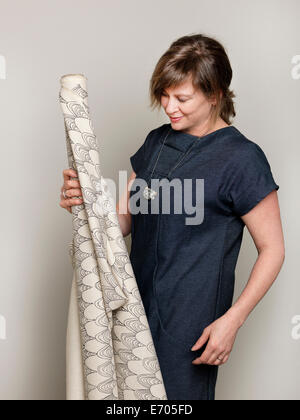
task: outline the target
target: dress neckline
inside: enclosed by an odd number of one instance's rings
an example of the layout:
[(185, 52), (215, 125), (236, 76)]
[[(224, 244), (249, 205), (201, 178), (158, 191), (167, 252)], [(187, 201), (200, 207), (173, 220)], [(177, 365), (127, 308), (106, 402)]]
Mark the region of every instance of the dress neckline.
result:
[(225, 127), (223, 127), (205, 135), (200, 137), (198, 136), (187, 133), (184, 132), (179, 130), (175, 130), (171, 127), (171, 123), (169, 123), (170, 128), (172, 133), (175, 134), (177, 133), (185, 136), (188, 138), (196, 140), (201, 141), (204, 139), (208, 138), (217, 134), (221, 132), (234, 129), (235, 131), (236, 129), (233, 125), (229, 125)]

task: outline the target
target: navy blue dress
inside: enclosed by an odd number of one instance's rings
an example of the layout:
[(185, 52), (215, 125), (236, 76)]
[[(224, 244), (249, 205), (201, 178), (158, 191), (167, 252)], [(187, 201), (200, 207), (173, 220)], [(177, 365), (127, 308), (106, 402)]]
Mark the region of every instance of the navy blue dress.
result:
[[(196, 352), (190, 350), (202, 333), (203, 329), (225, 313), (231, 307), (234, 290), (235, 270), (245, 225), (240, 217), (248, 212), (273, 190), (278, 190), (279, 186), (274, 181), (269, 163), (262, 149), (233, 126), (224, 127), (200, 138), (171, 128), (171, 124), (164, 124), (149, 133), (141, 147), (130, 159), (136, 177), (147, 181), (151, 188), (149, 179), (165, 135), (170, 131), (160, 155), (151, 179), (181, 180), (192, 179), (192, 187), (188, 190), (196, 210), (192, 215), (182, 204), (182, 213), (175, 212), (174, 201), (175, 195), (170, 187), (170, 214), (162, 210), (162, 195), (158, 194), (154, 200), (146, 200), (135, 180), (131, 187), (130, 200), (135, 198), (137, 204), (144, 204), (144, 209), (148, 207), (148, 215), (145, 211), (132, 214), (132, 241), (130, 258), (145, 309), (169, 400), (214, 400), (218, 367), (209, 365), (193, 365), (192, 360), (201, 355), (206, 345)], [(196, 185), (196, 179), (204, 180), (202, 185), (204, 213), (196, 215), (201, 203)], [(158, 211), (151, 213), (151, 202), (157, 201)], [(184, 187), (181, 193), (176, 192), (177, 202), (179, 194), (184, 204)]]

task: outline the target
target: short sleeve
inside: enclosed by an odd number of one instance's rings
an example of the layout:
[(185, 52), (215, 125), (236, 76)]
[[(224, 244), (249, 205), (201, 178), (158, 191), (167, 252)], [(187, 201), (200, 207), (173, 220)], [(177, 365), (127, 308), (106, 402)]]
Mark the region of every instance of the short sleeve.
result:
[(142, 166), (145, 159), (145, 144), (144, 142), (140, 148), (139, 148), (135, 154), (130, 157), (131, 166), (132, 166), (134, 172), (137, 173), (139, 172)]
[(147, 161), (147, 156), (146, 158), (147, 153), (148, 145), (150, 138), (151, 135), (154, 130), (152, 130), (147, 136), (144, 142), (136, 152), (136, 153), (131, 156), (130, 157), (131, 167), (132, 165), (133, 170), (136, 174), (143, 168)]
[(227, 166), (226, 172), (223, 177), (224, 181), (222, 185), (221, 191), (223, 199), (227, 205), (231, 208), (233, 212), (239, 216), (245, 215), (252, 209), (264, 198), (271, 192), (279, 189), (279, 185), (274, 180), (270, 165), (264, 152), (256, 143), (251, 142), (240, 152), (235, 153), (233, 158)]

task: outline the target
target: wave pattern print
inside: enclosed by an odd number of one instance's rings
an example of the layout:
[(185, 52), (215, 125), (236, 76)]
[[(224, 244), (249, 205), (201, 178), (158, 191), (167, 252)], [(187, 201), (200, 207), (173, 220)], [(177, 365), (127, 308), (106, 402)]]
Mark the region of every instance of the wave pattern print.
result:
[[(92, 400), (167, 400), (166, 392), (150, 329), (119, 223), (115, 204), (106, 182), (101, 173), (99, 148), (90, 117), (88, 102), (87, 80), (84, 75), (76, 74), (62, 76), (59, 99), (63, 114), (69, 167), (77, 171), (82, 190), (83, 204), (72, 206), (73, 236), (69, 248), (76, 284), (77, 307), (80, 336), (80, 353), (82, 365), (82, 378), (83, 390), (81, 399)], [(71, 352), (76, 352), (76, 348), (70, 348)]]

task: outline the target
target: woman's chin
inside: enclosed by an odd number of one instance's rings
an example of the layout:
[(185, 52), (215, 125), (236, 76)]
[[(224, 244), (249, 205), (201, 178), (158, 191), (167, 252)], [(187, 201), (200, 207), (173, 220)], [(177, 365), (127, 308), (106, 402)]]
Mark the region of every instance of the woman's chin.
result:
[(184, 127), (184, 123), (183, 125), (181, 120), (180, 120), (176, 122), (177, 121), (174, 121), (170, 120), (171, 125), (173, 129), (180, 129), (180, 130)]

